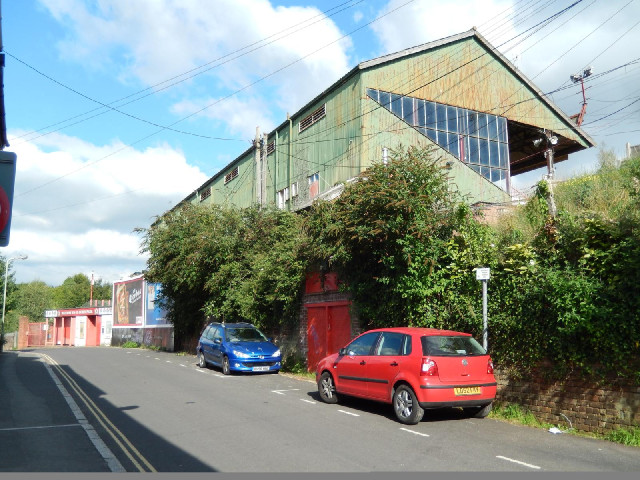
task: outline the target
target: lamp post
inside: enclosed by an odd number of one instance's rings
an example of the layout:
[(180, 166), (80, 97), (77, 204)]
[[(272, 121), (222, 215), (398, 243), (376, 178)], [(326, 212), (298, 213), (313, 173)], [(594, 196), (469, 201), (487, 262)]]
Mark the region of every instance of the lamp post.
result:
[(4, 332), (5, 316), (6, 296), (6, 292), (8, 280), (8, 271), (9, 265), (12, 260), (24, 260), (29, 257), (26, 255), (18, 255), (20, 256), (13, 257), (6, 259), (5, 264), (4, 287), (3, 295), (2, 312), (2, 318), (0, 338), (0, 352), (2, 352), (4, 347)]

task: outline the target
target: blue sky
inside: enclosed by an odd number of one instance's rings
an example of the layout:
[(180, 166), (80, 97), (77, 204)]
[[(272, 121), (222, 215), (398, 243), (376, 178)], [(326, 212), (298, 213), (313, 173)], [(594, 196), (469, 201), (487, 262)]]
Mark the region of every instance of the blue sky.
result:
[[(586, 84), (588, 104), (584, 128), (599, 146), (558, 164), (557, 176), (565, 178), (594, 169), (602, 146), (623, 157), (626, 142), (640, 145), (640, 0), (512, 0), (456, 1), (412, 0), (290, 1), (244, 0), (5, 0), (2, 4), (2, 36), (6, 57), (4, 89), (9, 148), (19, 156), (10, 244), (0, 255), (28, 254), (29, 260), (13, 263), (17, 282), (42, 280), (53, 286), (79, 272), (112, 282), (145, 268), (146, 258), (140, 254), (140, 237), (132, 230), (149, 226), (155, 217), (169, 209), (249, 147), (257, 126), (268, 132), (361, 61), (469, 30), (474, 26), (545, 93), (571, 84), (569, 77), (592, 64), (594, 73)], [(568, 116), (579, 111), (583, 100), (578, 85), (550, 96)], [(525, 190), (547, 172), (538, 171), (515, 178), (515, 187)], [(551, 17), (547, 26), (522, 33)]]

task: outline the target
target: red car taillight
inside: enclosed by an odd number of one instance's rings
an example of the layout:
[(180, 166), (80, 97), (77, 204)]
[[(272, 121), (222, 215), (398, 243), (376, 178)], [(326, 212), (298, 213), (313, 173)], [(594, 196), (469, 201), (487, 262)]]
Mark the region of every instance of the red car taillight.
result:
[(491, 359), (488, 360), (487, 369), (487, 373), (489, 374), (493, 374), (494, 372), (494, 368), (493, 363)]
[(436, 362), (428, 358), (424, 358), (421, 366), (421, 370), (420, 375), (423, 376), (438, 376), (438, 368)]

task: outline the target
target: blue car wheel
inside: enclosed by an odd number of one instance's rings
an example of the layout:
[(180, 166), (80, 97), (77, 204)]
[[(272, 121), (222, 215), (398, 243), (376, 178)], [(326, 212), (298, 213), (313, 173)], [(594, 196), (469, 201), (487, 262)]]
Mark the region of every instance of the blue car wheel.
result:
[(230, 364), (228, 356), (225, 355), (223, 358), (222, 363), (222, 372), (224, 375), (228, 375), (231, 373)]

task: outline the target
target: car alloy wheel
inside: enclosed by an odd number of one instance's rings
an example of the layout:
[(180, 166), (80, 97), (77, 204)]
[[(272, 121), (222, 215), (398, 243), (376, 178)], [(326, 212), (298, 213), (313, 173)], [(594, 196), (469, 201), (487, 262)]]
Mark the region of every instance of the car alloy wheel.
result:
[(401, 423), (412, 425), (419, 423), (424, 415), (424, 411), (418, 402), (415, 394), (409, 386), (405, 385), (401, 385), (394, 391), (393, 404), (396, 416)]
[(222, 366), (222, 373), (225, 375), (229, 375), (231, 372), (229, 360), (230, 359), (226, 356), (223, 357)]
[(335, 385), (332, 377), (329, 372), (324, 372), (321, 376), (318, 385), (318, 392), (322, 401), (326, 403), (333, 404), (337, 403), (338, 399), (335, 389)]
[(198, 366), (201, 368), (206, 368), (206, 361), (204, 357), (204, 355), (202, 351), (199, 351), (198, 354)]

